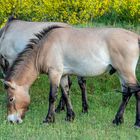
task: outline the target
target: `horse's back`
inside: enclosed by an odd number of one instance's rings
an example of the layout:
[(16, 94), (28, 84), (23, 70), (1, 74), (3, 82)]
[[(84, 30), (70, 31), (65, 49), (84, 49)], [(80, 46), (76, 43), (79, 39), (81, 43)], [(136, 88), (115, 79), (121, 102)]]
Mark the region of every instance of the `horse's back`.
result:
[(34, 33), (38, 33), (39, 32), (43, 29), (48, 27), (49, 26), (57, 25), (62, 26), (71, 26), (65, 23), (57, 22), (32, 22), (19, 20), (15, 20), (11, 22), (10, 27), (11, 28), (8, 28), (7, 32), (14, 31), (24, 31), (22, 32), (26, 31), (25, 32), (29, 30), (33, 30)]

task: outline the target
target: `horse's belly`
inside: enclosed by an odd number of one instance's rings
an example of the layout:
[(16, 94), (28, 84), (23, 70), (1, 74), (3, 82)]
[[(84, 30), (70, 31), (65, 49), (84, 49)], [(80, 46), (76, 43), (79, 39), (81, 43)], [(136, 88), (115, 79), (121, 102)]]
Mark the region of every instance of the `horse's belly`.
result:
[(95, 41), (89, 43), (89, 40), (86, 44), (86, 42), (81, 45), (82, 46), (77, 46), (76, 44), (68, 46), (65, 50), (64, 54), (65, 54), (63, 58), (64, 69), (64, 73), (67, 74), (73, 74), (81, 76), (92, 76), (99, 75), (105, 72), (108, 67), (108, 66), (111, 62), (109, 52), (106, 43), (100, 41), (100, 43)]
[(97, 61), (93, 60), (95, 61), (89, 60), (83, 60), (83, 62), (76, 63), (72, 62), (74, 63), (70, 65), (65, 65), (64, 68), (64, 74), (72, 74), (82, 76), (94, 76), (99, 75), (103, 73), (107, 70), (109, 64), (103, 61), (104, 62), (102, 62), (98, 60), (99, 61), (95, 60)]
[(103, 64), (104, 65), (99, 64), (101, 65), (96, 64), (98, 65), (95, 64), (91, 64), (93, 65), (84, 65), (84, 67), (80, 67), (77, 69), (72, 70), (74, 71), (76, 75), (85, 76), (94, 76), (99, 75), (105, 72), (107, 67), (107, 66)]

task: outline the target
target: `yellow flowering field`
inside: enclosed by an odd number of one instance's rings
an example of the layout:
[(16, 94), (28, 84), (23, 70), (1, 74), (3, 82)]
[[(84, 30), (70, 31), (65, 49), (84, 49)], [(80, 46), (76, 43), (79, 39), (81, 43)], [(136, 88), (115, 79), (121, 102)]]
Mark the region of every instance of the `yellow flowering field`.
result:
[(0, 24), (4, 23), (10, 15), (14, 14), (17, 17), (24, 20), (37, 21), (61, 21), (73, 24), (80, 24), (92, 22), (96, 20), (104, 20), (107, 22), (122, 22), (124, 21), (132, 23), (140, 23), (140, 0), (0, 0)]

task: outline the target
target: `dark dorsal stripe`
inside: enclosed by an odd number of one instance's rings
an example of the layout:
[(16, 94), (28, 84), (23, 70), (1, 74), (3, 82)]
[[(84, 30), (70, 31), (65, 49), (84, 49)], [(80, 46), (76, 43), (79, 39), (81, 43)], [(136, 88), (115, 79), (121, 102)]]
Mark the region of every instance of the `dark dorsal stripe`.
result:
[(15, 75), (16, 73), (17, 68), (19, 68), (16, 66), (20, 66), (24, 64), (22, 62), (26, 60), (26, 58), (30, 58), (28, 57), (32, 56), (33, 51), (36, 47), (40, 46), (38, 45), (41, 40), (45, 38), (43, 37), (46, 37), (48, 34), (49, 33), (53, 30), (59, 28), (64, 28), (64, 27), (56, 25), (53, 26), (51, 26), (49, 27), (44, 29), (38, 33), (34, 35), (38, 38), (36, 38), (30, 39), (29, 44), (27, 44), (25, 49), (20, 53), (18, 55), (16, 59), (13, 63), (13, 64), (9, 70), (6, 76), (5, 80), (8, 80), (10, 77)]

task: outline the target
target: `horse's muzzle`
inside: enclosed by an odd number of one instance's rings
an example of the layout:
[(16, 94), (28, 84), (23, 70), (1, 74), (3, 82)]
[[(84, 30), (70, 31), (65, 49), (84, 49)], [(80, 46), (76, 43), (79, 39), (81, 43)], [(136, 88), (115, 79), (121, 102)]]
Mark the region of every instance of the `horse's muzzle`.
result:
[(19, 116), (18, 114), (10, 114), (10, 116), (9, 114), (7, 118), (8, 122), (13, 123), (17, 123), (18, 124), (23, 122), (23, 121)]

